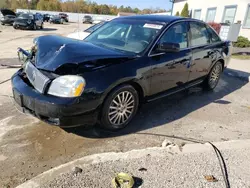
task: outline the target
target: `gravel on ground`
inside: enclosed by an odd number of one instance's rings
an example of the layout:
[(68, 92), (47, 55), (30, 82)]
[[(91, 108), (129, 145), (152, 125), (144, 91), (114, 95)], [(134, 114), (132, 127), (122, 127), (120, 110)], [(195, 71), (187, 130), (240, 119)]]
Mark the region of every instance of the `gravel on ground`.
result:
[[(159, 155), (154, 153), (153, 155), (149, 154), (137, 159), (131, 159), (130, 157), (123, 159), (94, 164), (87, 164), (82, 166), (82, 172), (77, 174), (72, 171), (67, 173), (62, 174), (53, 180), (40, 187), (43, 188), (50, 188), (54, 187), (69, 188), (105, 188), (112, 187), (111, 181), (117, 173), (122, 172), (128, 173), (135, 177), (136, 183), (134, 187), (153, 188), (164, 188), (168, 187), (183, 188), (183, 187), (188, 188), (200, 187), (209, 188), (224, 188), (225, 184), (219, 162), (214, 151), (212, 150), (208, 151), (185, 153), (177, 153), (167, 150)], [(226, 164), (229, 182), (232, 188), (246, 188), (250, 186), (250, 164), (249, 160), (250, 152), (250, 144), (244, 148), (221, 150), (222, 154)], [(212, 176), (219, 181), (210, 182), (205, 179), (205, 176)]]

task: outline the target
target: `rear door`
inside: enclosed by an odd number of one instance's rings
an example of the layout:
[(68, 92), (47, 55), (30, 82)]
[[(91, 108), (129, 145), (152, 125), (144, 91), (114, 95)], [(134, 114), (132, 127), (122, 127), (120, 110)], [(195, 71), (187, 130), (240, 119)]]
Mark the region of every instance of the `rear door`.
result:
[[(152, 67), (151, 90), (151, 94), (156, 94), (173, 88), (182, 87), (188, 81), (189, 71), (189, 67), (191, 59), (191, 51), (188, 45), (188, 34), (189, 26), (187, 22), (180, 22), (171, 26), (162, 36), (156, 45), (153, 49), (149, 57)], [(161, 53), (157, 52), (157, 46), (162, 43), (178, 43), (180, 46), (180, 52), (173, 52)]]
[(209, 72), (210, 68), (212, 64), (212, 60), (216, 53), (213, 46), (211, 43), (210, 35), (205, 24), (200, 22), (191, 21), (190, 24), (190, 45), (192, 52), (192, 60), (190, 72), (189, 81), (192, 81), (200, 78), (206, 76)]

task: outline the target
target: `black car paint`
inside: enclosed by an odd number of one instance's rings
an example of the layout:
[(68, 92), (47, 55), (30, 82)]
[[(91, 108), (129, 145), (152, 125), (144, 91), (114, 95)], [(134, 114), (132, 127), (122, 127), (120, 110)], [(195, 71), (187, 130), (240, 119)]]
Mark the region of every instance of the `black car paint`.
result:
[[(33, 18), (31, 19), (17, 17), (14, 22), (13, 25), (14, 28), (27, 29), (33, 29), (35, 24), (37, 27), (41, 27), (43, 24), (43, 16), (40, 14), (30, 14), (33, 15)], [(37, 25), (37, 21), (41, 22), (40, 23), (40, 25)], [(30, 21), (30, 23), (27, 22)]]
[(54, 16), (50, 17), (49, 22), (51, 23), (62, 24), (63, 23), (62, 20), (64, 18), (62, 18), (58, 16), (59, 17), (52, 17)]
[(46, 21), (47, 23), (50, 19), (51, 15), (47, 14), (45, 14), (44, 13), (43, 18), (44, 23)]
[[(86, 64), (91, 65), (97, 66), (103, 64), (108, 64), (111, 59), (115, 59), (120, 58), (118, 59), (133, 57), (133, 56), (124, 54), (118, 51), (115, 51), (105, 48), (86, 42), (79, 41), (64, 37), (58, 36), (49, 35), (47, 36), (42, 36), (35, 40), (36, 45), (38, 50), (36, 57), (36, 62), (35, 64), (38, 69), (54, 72), (61, 74), (58, 70), (63, 66), (68, 65), (68, 63), (76, 65), (81, 67)], [(81, 71), (76, 69), (73, 73), (77, 74), (81, 73)], [(68, 72), (65, 74), (72, 74), (72, 70), (67, 69)]]
[[(33, 107), (27, 108), (31, 111), (39, 118), (44, 120), (39, 113), (42, 113), (42, 116), (62, 119), (72, 117), (73, 122), (73, 117), (75, 111), (78, 116), (89, 114), (97, 114), (93, 120), (92, 124), (96, 123), (102, 105), (108, 94), (116, 87), (122, 84), (130, 84), (135, 87), (142, 99), (149, 101), (171, 94), (202, 82), (214, 64), (220, 60), (226, 68), (227, 60), (225, 57), (230, 55), (229, 52), (230, 42), (224, 42), (191, 48), (175, 53), (171, 53), (151, 54), (151, 50), (158, 40), (159, 36), (153, 42), (141, 55), (129, 54), (105, 48), (88, 43), (74, 40), (57, 36), (45, 36), (38, 38), (35, 42), (38, 49), (35, 62), (36, 67), (47, 74), (64, 75), (74, 74), (83, 76), (87, 83), (84, 91), (81, 97), (68, 99), (47, 95), (49, 94), (40, 94), (25, 82), (28, 82), (22, 76), (22, 69), (12, 77), (13, 89), (22, 95), (27, 96), (31, 100), (35, 100)], [(164, 22), (164, 19), (167, 24), (160, 34), (173, 24), (182, 21), (194, 21), (191, 19), (187, 19), (167, 16), (168, 20), (164, 17), (151, 16), (151, 21)], [(38, 111), (35, 107), (38, 102), (52, 105), (51, 109), (56, 112), (47, 113), (48, 109)], [(121, 19), (148, 19), (149, 17), (138, 16), (136, 17), (118, 18)], [(84, 120), (80, 123), (76, 120), (78, 123), (71, 123), (70, 125), (76, 125), (85, 124)], [(61, 120), (58, 124), (69, 127), (69, 124), (63, 124)], [(76, 110), (71, 109), (72, 105)], [(68, 110), (69, 114), (64, 112)]]

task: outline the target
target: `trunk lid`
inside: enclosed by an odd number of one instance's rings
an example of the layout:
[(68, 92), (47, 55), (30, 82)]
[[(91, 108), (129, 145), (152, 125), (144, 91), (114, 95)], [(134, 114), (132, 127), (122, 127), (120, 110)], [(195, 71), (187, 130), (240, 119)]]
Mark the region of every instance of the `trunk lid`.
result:
[(16, 16), (16, 15), (12, 10), (6, 9), (1, 9), (0, 11), (3, 16), (10, 15)]

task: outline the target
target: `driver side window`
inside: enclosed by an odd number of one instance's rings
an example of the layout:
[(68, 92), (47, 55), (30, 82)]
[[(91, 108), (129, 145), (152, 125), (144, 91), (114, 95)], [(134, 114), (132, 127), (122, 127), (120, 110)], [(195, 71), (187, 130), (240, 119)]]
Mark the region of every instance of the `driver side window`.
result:
[(188, 47), (188, 31), (187, 33), (188, 29), (187, 24), (186, 22), (180, 22), (182, 23), (178, 23), (170, 27), (164, 34), (160, 40), (160, 44), (163, 43), (176, 43), (180, 45), (180, 49), (183, 49)]

